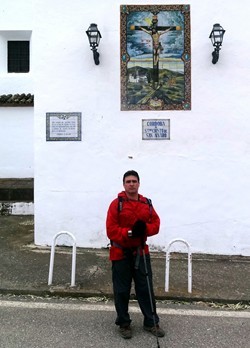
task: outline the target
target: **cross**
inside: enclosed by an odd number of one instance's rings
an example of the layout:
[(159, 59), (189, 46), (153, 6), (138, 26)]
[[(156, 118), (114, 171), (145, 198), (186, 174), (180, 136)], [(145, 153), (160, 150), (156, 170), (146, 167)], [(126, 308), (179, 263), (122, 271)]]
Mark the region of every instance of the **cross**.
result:
[(154, 85), (158, 85), (159, 79), (159, 55), (163, 50), (163, 48), (160, 41), (160, 36), (170, 31), (181, 30), (181, 26), (159, 26), (157, 25), (158, 21), (157, 15), (154, 15), (152, 19), (152, 25), (150, 26), (138, 26), (132, 25), (130, 26), (130, 30), (139, 30), (143, 31), (151, 36), (153, 43), (153, 74), (152, 78), (153, 82)]

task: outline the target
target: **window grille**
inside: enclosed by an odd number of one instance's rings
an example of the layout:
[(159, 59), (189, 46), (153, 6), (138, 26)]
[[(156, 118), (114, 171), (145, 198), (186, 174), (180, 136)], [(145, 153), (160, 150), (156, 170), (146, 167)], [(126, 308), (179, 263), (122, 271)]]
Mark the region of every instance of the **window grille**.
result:
[(30, 45), (29, 41), (8, 41), (8, 72), (11, 73), (15, 72), (16, 73), (25, 73), (29, 72), (30, 58)]

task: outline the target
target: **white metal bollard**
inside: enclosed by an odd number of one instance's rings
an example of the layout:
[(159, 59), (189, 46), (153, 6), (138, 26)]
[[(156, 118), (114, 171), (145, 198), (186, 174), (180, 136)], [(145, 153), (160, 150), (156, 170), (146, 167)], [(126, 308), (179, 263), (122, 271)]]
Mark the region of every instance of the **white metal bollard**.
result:
[(165, 291), (168, 292), (169, 290), (169, 280), (170, 260), (170, 249), (173, 244), (177, 242), (179, 242), (183, 243), (187, 246), (188, 252), (188, 292), (191, 293), (192, 291), (192, 257), (191, 250), (190, 246), (188, 242), (182, 239), (173, 239), (168, 245), (166, 252), (166, 264), (165, 283)]
[(71, 281), (71, 287), (75, 286), (75, 281), (76, 261), (76, 240), (74, 236), (71, 232), (65, 231), (61, 231), (54, 236), (53, 241), (51, 248), (50, 264), (49, 269), (48, 285), (51, 285), (52, 283), (53, 273), (54, 263), (54, 259), (56, 242), (57, 238), (61, 235), (65, 234), (69, 236), (70, 236), (73, 241), (72, 248), (72, 262)]

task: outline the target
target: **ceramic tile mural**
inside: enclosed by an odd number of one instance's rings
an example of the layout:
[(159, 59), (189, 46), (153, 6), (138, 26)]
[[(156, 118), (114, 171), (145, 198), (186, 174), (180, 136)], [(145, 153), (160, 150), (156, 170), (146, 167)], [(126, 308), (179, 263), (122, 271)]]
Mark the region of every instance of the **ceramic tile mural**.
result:
[(121, 19), (121, 110), (191, 110), (191, 60), (190, 37), (190, 5), (121, 5), (120, 9)]

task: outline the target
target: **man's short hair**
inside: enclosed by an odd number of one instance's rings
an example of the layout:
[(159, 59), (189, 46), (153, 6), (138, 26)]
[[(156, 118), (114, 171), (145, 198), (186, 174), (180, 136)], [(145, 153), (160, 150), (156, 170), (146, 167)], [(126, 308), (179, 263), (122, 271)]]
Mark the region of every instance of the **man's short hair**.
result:
[(139, 176), (137, 172), (133, 170), (130, 170), (126, 172), (123, 176), (123, 182), (125, 182), (125, 178), (128, 176), (133, 176), (137, 177), (139, 183), (140, 181), (140, 180)]

